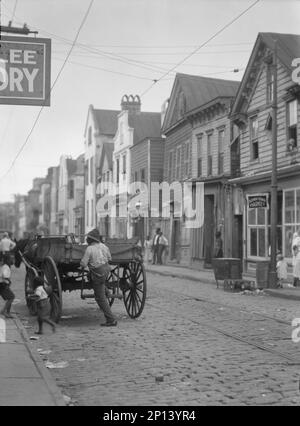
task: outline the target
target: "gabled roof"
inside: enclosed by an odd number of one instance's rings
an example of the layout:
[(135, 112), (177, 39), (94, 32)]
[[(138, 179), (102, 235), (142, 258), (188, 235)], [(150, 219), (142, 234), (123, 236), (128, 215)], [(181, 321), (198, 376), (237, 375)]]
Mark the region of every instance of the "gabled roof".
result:
[(176, 104), (177, 95), (182, 91), (185, 97), (185, 117), (194, 110), (209, 103), (210, 102), (219, 98), (235, 97), (238, 88), (240, 83), (239, 81), (219, 79), (179, 73), (177, 73), (175, 79), (172, 90), (169, 104), (163, 126), (163, 131), (166, 131), (172, 124), (173, 114)]
[(113, 143), (105, 142), (107, 143), (103, 143), (102, 146), (99, 163), (99, 168), (101, 172), (103, 165), (105, 157), (106, 157), (109, 165), (109, 167), (112, 171), (113, 163), (113, 157), (114, 145)]
[(95, 120), (95, 122), (97, 125), (100, 134), (110, 135), (114, 136), (117, 130), (118, 118), (119, 113), (120, 115), (120, 111), (112, 110), (94, 109), (93, 112)]
[(121, 111), (114, 110), (100, 109), (94, 109), (93, 105), (89, 105), (89, 108), (85, 127), (84, 134), (86, 136), (88, 122), (88, 118), (91, 113), (95, 124), (95, 126), (99, 133), (105, 135), (114, 136), (117, 130), (118, 116)]
[(161, 114), (156, 112), (140, 112), (138, 113), (133, 113), (128, 115), (128, 123), (130, 127), (134, 129), (134, 139), (133, 143), (135, 144), (142, 140), (146, 138), (155, 138), (161, 136)]
[(243, 77), (237, 94), (234, 103), (231, 114), (234, 114), (240, 111), (240, 107), (244, 100), (243, 93), (249, 80), (250, 74), (258, 67), (254, 67), (254, 63), (258, 52), (260, 48), (263, 44), (272, 51), (274, 51), (275, 39), (277, 42), (277, 58), (286, 68), (289, 73), (291, 73), (293, 68), (292, 63), (293, 59), (300, 56), (300, 35), (275, 33), (270, 33), (261, 32), (258, 35), (251, 54)]

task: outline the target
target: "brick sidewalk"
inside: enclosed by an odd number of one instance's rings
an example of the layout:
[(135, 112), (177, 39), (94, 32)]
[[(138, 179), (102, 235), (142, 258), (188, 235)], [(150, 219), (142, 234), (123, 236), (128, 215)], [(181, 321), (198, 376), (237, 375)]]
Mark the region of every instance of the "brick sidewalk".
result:
[[(17, 316), (13, 319), (5, 320), (6, 336), (4, 340), (3, 332), (0, 344), (0, 379), (1, 383), (0, 390), (0, 406), (64, 406), (65, 404), (61, 393), (51, 375), (44, 365), (38, 353), (31, 348), (31, 343), (23, 326)], [(3, 322), (3, 317), (0, 318)]]
[[(146, 271), (157, 274), (162, 274), (160, 275), (192, 280), (200, 283), (216, 285), (216, 281), (215, 279), (213, 270), (198, 270), (186, 267), (175, 265), (165, 264), (167, 265), (159, 265), (145, 264)], [(271, 296), (275, 297), (279, 297), (284, 299), (295, 300), (300, 300), (300, 287), (293, 288), (287, 287), (289, 288), (271, 289), (267, 288), (263, 290)], [(243, 278), (247, 280), (255, 281), (255, 277), (243, 273)], [(222, 285), (222, 281), (219, 281), (219, 285)]]

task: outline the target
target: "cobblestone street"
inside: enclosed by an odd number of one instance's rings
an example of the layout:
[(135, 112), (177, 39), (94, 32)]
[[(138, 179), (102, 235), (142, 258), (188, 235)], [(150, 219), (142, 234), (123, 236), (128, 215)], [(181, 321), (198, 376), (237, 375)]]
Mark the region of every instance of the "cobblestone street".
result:
[[(50, 350), (49, 355), (42, 355), (44, 359), (52, 362), (67, 361), (67, 368), (50, 370), (63, 394), (71, 398), (71, 404), (78, 405), (255, 405), (261, 404), (282, 405), (300, 405), (299, 388), (300, 344), (292, 343), (292, 319), (300, 316), (299, 302), (273, 298), (269, 296), (250, 296), (228, 293), (211, 285), (173, 278), (148, 273), (148, 296), (143, 314), (136, 320), (129, 319), (122, 301), (115, 301), (113, 308), (119, 322), (117, 328), (101, 328), (99, 324), (103, 317), (93, 299), (82, 301), (79, 292), (63, 294), (63, 317), (54, 335), (49, 328), (45, 328), (45, 335), (31, 344), (37, 349)], [(36, 326), (34, 317), (29, 317), (24, 303), (23, 284), (25, 271), (22, 267), (19, 271), (13, 268), (13, 288), (19, 301), (14, 307), (30, 335), (33, 335)]]

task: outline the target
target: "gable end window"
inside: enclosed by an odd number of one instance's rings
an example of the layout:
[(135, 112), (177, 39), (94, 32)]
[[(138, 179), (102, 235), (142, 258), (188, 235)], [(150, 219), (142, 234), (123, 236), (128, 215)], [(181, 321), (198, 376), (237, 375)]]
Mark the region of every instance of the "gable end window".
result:
[(259, 153), (258, 134), (258, 120), (257, 116), (255, 116), (250, 118), (250, 133), (251, 153), (251, 160), (255, 160), (259, 158)]

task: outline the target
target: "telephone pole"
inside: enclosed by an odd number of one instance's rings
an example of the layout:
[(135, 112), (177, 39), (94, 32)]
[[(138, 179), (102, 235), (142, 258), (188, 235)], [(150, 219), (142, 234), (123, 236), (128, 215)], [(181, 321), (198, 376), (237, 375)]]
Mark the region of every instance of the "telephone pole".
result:
[(274, 40), (273, 67), (273, 91), (272, 114), (272, 166), (271, 189), (271, 259), (270, 266), (269, 283), (269, 287), (274, 288), (277, 286), (276, 256), (277, 248), (277, 181), (277, 40)]

